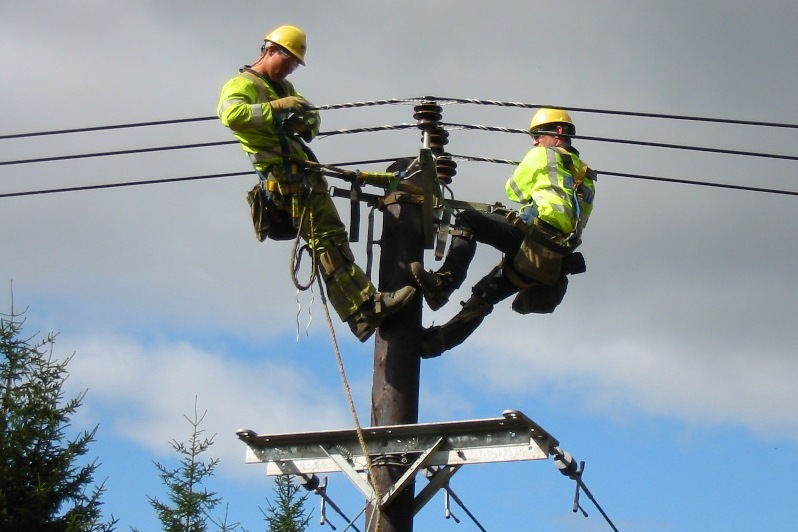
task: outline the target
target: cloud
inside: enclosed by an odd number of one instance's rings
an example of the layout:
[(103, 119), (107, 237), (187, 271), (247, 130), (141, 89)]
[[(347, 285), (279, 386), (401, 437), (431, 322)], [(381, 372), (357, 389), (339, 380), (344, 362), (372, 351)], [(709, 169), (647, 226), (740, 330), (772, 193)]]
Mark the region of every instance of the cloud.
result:
[[(552, 335), (567, 316), (554, 319), (537, 316), (524, 318), (500, 311), (488, 331), (480, 331), (465, 351), (447, 355), (463, 357), (453, 371), (467, 370), (470, 380), (487, 394), (500, 392), (512, 397), (543, 394), (554, 403), (561, 401), (578, 405), (609, 419), (645, 414), (681, 420), (692, 425), (739, 425), (767, 440), (787, 439), (798, 442), (798, 414), (793, 407), (798, 397), (792, 378), (798, 373), (798, 364), (789, 347), (781, 351), (773, 349), (752, 353), (745, 345), (738, 349), (726, 344), (697, 346), (688, 338), (662, 334), (655, 342), (650, 334), (630, 330), (628, 335), (614, 339), (605, 337), (579, 338), (577, 326), (572, 334), (566, 329)], [(513, 332), (525, 326), (527, 334), (520, 338)]]
[(76, 346), (76, 354), (69, 366), (69, 386), (75, 390), (88, 390), (79, 418), (84, 425), (92, 426), (99, 422), (116, 437), (134, 442), (151, 453), (161, 456), (169, 452), (170, 441), (187, 441), (192, 429), (184, 416), (193, 419), (195, 404), (199, 415), (206, 414), (201, 427), (207, 437), (215, 435), (214, 456), (222, 456), (221, 470), (229, 475), (242, 471), (244, 446), (234, 436), (236, 429), (247, 428), (262, 433), (278, 433), (339, 428), (353, 425), (345, 404), (337, 390), (329, 390), (307, 369), (278, 363), (265, 357), (262, 361), (243, 361), (226, 353), (210, 351), (183, 341), (160, 341), (141, 343), (129, 338), (104, 335), (84, 338), (60, 339)]

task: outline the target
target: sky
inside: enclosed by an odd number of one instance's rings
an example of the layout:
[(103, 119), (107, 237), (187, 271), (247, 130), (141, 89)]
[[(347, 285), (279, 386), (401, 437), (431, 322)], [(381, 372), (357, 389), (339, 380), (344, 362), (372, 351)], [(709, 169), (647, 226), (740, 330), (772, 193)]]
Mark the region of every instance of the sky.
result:
[[(583, 159), (599, 172), (595, 207), (583, 240), (588, 272), (572, 278), (564, 303), (552, 315), (514, 315), (508, 301), (500, 304), (468, 342), (438, 358), (421, 361), (420, 422), (495, 418), (506, 408), (521, 410), (560, 441), (561, 447), (587, 463), (583, 481), (618, 528), (623, 531), (794, 530), (793, 492), (798, 466), (796, 263), (798, 200), (793, 195), (601, 175), (602, 171), (793, 192), (794, 160), (575, 139)], [(318, 293), (296, 293), (288, 273), (290, 243), (256, 241), (245, 198), (255, 175), (2, 198), (16, 192), (249, 171), (249, 163), (234, 143), (219, 146), (0, 166), (0, 311), (27, 309), (26, 333), (57, 332), (56, 355), (71, 356), (67, 391), (88, 393), (72, 424), (75, 431), (100, 426), (89, 453), (100, 462), (96, 480), (106, 479), (104, 512), (119, 519), (119, 530), (159, 530), (159, 522), (146, 497), (166, 498), (153, 461), (175, 467), (177, 458), (169, 442), (188, 440), (195, 406), (220, 464), (208, 487), (223, 497), (230, 520), (259, 531), (273, 484), (262, 464), (246, 464), (237, 428), (268, 434), (354, 427)], [(316, 105), (434, 96), (594, 109), (798, 124), (797, 3), (786, 1), (622, 1), (253, 2), (0, 0), (0, 97), (4, 103), (0, 135), (214, 116), (220, 88), (242, 66), (256, 61), (263, 36), (278, 24), (296, 24), (308, 33), (307, 62), (290, 79)], [(451, 487), (487, 530), (596, 531), (611, 529), (587, 498), (580, 499), (588, 517), (572, 512), (574, 486), (549, 460), (465, 466), (452, 478)], [(582, 136), (795, 156), (795, 129), (623, 116), (574, 110), (571, 114)], [(180, 124), (0, 140), (0, 162), (78, 154), (232, 140), (218, 120)], [(420, 146), (418, 130), (318, 137), (310, 146), (327, 164), (416, 155)], [(456, 199), (509, 204), (502, 190), (512, 166), (460, 161), (451, 187)], [(336, 318), (335, 329), (361, 424), (369, 423), (373, 343), (359, 344)], [(531, 145), (524, 134), (451, 130), (447, 149), (455, 154), (520, 160)], [(413, 122), (411, 105), (322, 111), (322, 131)], [(533, 109), (446, 104), (443, 121), (525, 129)], [(423, 314), (424, 325), (448, 321), (471, 286), (501, 258), (495, 250), (480, 245), (467, 281), (445, 308)], [(440, 493), (415, 518), (415, 531), (478, 530), (462, 509), (452, 507), (461, 524), (446, 518)], [(343, 475), (330, 475), (328, 493), (349, 515), (356, 515), (364, 502)], [(318, 523), (319, 499), (311, 496), (312, 530), (331, 529)], [(367, 254), (362, 239), (352, 247), (362, 266)], [(337, 204), (348, 224), (348, 204)]]

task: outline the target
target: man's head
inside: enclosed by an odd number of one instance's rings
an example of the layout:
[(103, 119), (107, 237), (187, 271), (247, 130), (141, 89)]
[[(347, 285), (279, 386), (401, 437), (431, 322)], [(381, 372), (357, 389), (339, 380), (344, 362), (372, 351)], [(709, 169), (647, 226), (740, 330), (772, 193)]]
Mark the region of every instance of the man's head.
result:
[(274, 80), (282, 80), (300, 65), (305, 65), (304, 61), (306, 50), (306, 35), (302, 30), (294, 26), (284, 25), (276, 28), (265, 36), (261, 57), (253, 68)]
[(533, 144), (548, 147), (566, 144), (570, 144), (570, 136), (576, 134), (576, 129), (570, 116), (565, 110), (553, 108), (544, 108), (539, 109), (532, 118), (530, 124), (529, 131), (533, 138)]
[(284, 25), (276, 28), (269, 33), (263, 38), (265, 42), (264, 47), (268, 47), (270, 43), (275, 44), (291, 54), (300, 64), (304, 65), (304, 59), (306, 51), (306, 34), (299, 27), (288, 25)]

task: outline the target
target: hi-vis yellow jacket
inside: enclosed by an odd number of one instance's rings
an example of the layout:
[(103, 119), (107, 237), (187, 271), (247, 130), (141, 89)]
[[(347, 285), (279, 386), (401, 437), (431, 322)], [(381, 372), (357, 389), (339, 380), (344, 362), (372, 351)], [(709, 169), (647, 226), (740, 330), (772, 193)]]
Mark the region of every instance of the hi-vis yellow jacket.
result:
[[(271, 165), (282, 162), (284, 153), (300, 160), (309, 159), (300, 143), (288, 135), (284, 135), (280, 130), (284, 116), (276, 116), (268, 102), (286, 96), (302, 96), (287, 79), (280, 82), (271, 81), (248, 69), (242, 69), (240, 74), (227, 82), (222, 88), (217, 109), (217, 114), (224, 125), (229, 127), (258, 170), (266, 170)], [(315, 126), (311, 134), (311, 139), (317, 132), (321, 120), (317, 111), (307, 111), (304, 116), (312, 115), (315, 119)]]
[(531, 149), (517, 167), (513, 175), (506, 183), (505, 190), (509, 199), (525, 206), (534, 204), (541, 220), (567, 234), (583, 230), (591, 213), (595, 194), (595, 173), (580, 160), (578, 152), (573, 148), (548, 148), (537, 146)]

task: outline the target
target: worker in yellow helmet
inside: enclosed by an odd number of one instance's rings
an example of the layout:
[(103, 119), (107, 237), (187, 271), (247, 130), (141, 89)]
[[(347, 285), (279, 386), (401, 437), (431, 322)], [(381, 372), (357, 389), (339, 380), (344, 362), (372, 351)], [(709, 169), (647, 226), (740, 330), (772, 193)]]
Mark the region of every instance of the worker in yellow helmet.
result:
[(561, 303), (567, 288), (567, 275), (586, 271), (582, 254), (573, 252), (581, 242), (581, 235), (592, 211), (596, 176), (581, 160), (578, 152), (571, 144), (571, 138), (577, 131), (567, 111), (553, 108), (541, 108), (533, 115), (529, 130), (532, 140), (532, 146), (504, 187), (509, 199), (522, 205), (518, 211), (485, 213), (469, 209), (458, 212), (452, 233), (451, 244), (442, 266), (435, 272), (425, 270), (420, 262), (410, 263), (411, 275), (433, 311), (444, 306), (452, 292), (463, 283), (479, 242), (489, 244), (504, 253), (503, 261), (473, 287), (471, 296), (463, 305), (461, 311), (445, 324), (426, 329), (422, 337), (422, 357), (431, 358), (462, 343), (480, 324), (498, 302), (514, 294), (513, 310), (520, 313), (550, 313)]
[(265, 36), (260, 55), (256, 63), (244, 67), (222, 87), (216, 113), (224, 125), (230, 129), (250, 159), (260, 180), (248, 195), (256, 236), (261, 241), (268, 239), (282, 240), (300, 236), (309, 244), (326, 286), (330, 303), (361, 342), (370, 337), (386, 316), (403, 308), (413, 297), (416, 288), (407, 286), (390, 293), (378, 293), (369, 278), (356, 263), (348, 243), (346, 229), (329, 194), (325, 178), (307, 163), (315, 159), (307, 144), (319, 133), (320, 115), (287, 78), (298, 66), (306, 64), (306, 34), (296, 26), (284, 25), (276, 28)]

